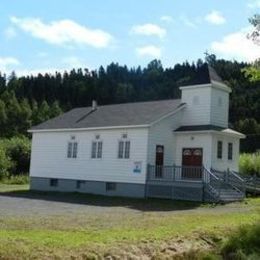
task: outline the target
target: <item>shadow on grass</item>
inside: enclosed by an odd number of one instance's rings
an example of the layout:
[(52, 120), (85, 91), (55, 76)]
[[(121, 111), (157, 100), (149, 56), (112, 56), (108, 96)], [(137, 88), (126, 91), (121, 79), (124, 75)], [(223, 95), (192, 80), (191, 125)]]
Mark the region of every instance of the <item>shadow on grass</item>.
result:
[(199, 202), (181, 201), (162, 199), (150, 199), (152, 198), (139, 199), (120, 197), (111, 197), (99, 195), (86, 194), (82, 193), (62, 192), (51, 192), (24, 190), (18, 190), (14, 191), (0, 192), (0, 196), (5, 197), (21, 198), (37, 200), (49, 201), (67, 203), (84, 205), (88, 206), (111, 207), (123, 207), (137, 210), (146, 212), (147, 211), (174, 211), (187, 210), (194, 209), (199, 207), (204, 204)]

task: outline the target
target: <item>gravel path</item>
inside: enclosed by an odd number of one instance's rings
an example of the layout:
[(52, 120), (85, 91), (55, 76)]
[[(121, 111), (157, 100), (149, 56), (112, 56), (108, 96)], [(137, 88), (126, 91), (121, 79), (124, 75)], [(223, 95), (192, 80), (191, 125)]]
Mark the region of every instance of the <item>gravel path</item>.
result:
[(39, 215), (44, 216), (73, 214), (84, 214), (88, 215), (105, 214), (120, 214), (124, 213), (135, 214), (147, 212), (149, 213), (170, 214), (182, 214), (194, 212), (220, 213), (234, 211), (240, 212), (250, 210), (250, 207), (245, 206), (243, 203), (234, 203), (225, 205), (221, 205), (213, 207), (209, 206), (201, 206), (200, 204), (196, 203), (179, 202), (167, 200), (139, 200), (118, 198), (114, 198), (76, 194), (42, 193), (36, 193), (28, 191), (26, 191), (19, 193), (14, 192), (6, 193), (0, 193), (0, 216), (24, 216)]

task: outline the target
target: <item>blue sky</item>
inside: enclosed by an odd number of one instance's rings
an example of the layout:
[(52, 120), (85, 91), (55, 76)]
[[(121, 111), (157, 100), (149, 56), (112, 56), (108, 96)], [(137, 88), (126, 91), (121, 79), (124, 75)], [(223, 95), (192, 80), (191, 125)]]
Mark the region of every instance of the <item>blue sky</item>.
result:
[(9, 0), (0, 0), (0, 71), (10, 73), (13, 69), (19, 74), (24, 74), (69, 69), (73, 67), (87, 67), (91, 69), (97, 68), (101, 65), (107, 65), (113, 61), (132, 66), (144, 66), (154, 58), (160, 59), (165, 67), (172, 66), (178, 62), (193, 61), (203, 57), (206, 50), (211, 53), (215, 53), (219, 58), (234, 59), (246, 61), (252, 61), (260, 57), (260, 48), (245, 38), (250, 29), (248, 18), (256, 13), (260, 13), (260, 0), (184, 0), (180, 1), (174, 0), (109, 0), (105, 1), (97, 0), (93, 1), (81, 0), (25, 0), (21, 1)]

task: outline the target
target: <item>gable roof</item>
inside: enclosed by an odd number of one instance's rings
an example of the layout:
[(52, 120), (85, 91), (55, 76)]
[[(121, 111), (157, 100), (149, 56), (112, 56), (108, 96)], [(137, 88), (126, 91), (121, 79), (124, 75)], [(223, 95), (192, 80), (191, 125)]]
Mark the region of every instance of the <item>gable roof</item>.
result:
[(106, 127), (129, 126), (145, 125), (150, 124), (158, 120), (164, 116), (174, 111), (184, 105), (180, 99), (173, 99), (169, 100), (155, 101), (118, 104), (112, 105), (98, 106), (96, 110), (92, 110), (92, 107), (76, 108), (55, 118), (51, 119), (36, 126), (34, 126), (28, 131), (39, 130), (69, 129), (91, 128)]

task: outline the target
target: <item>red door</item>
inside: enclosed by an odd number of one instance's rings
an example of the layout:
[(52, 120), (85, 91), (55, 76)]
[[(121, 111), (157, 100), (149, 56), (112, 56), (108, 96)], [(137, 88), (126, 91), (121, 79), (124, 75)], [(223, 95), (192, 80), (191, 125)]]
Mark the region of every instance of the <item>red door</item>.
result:
[(190, 178), (194, 179), (201, 178), (202, 176), (202, 148), (184, 148), (182, 152), (182, 167), (183, 165), (182, 176), (184, 178)]
[(160, 145), (157, 145), (156, 148), (156, 163), (155, 176), (159, 178), (162, 178), (163, 172), (164, 153), (164, 146)]

